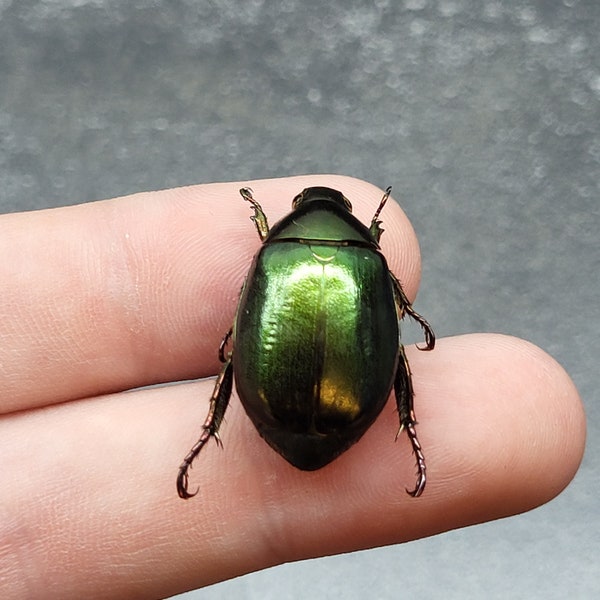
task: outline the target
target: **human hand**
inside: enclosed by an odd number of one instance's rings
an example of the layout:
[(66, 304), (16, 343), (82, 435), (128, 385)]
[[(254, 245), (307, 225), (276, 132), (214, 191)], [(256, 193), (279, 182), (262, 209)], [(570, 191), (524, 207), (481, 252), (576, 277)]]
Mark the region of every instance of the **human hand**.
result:
[[(216, 374), (218, 342), (231, 325), (241, 283), (259, 241), (237, 189), (243, 184), (230, 183), (187, 187), (71, 207), (0, 217), (1, 256), (0, 393), (0, 595), (5, 598), (159, 598), (287, 561), (401, 542), (525, 511), (556, 496), (572, 478), (581, 460), (585, 435), (584, 413), (572, 381), (553, 359), (529, 343), (503, 335), (481, 334), (439, 339), (434, 352), (423, 353), (407, 348), (413, 374), (418, 430), (428, 463), (428, 489), (416, 500), (403, 491), (414, 479), (414, 459), (405, 435), (393, 444), (399, 421), (392, 400), (358, 444), (322, 470), (307, 473), (294, 469), (262, 441), (233, 394), (221, 433), (224, 451), (209, 443), (190, 471), (190, 487), (200, 493), (188, 502), (178, 498), (174, 483), (181, 460), (198, 436), (215, 382), (211, 380), (125, 392), (134, 387)], [(356, 217), (368, 224), (382, 191), (361, 181), (337, 176), (311, 176), (251, 183), (272, 224), (289, 211), (292, 197), (307, 186), (324, 185), (341, 190), (352, 201)], [(382, 247), (393, 272), (398, 275), (409, 298), (416, 296), (421, 262), (414, 232), (400, 208), (392, 201), (385, 207)]]

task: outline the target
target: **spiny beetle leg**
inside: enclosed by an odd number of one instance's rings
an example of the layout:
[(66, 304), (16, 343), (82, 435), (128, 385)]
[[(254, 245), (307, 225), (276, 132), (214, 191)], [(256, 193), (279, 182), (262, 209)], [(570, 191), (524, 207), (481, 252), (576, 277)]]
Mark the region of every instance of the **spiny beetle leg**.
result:
[(188, 492), (188, 472), (191, 465), (210, 437), (214, 437), (218, 444), (222, 445), (218, 435), (218, 431), (228, 405), (232, 390), (233, 376), (233, 368), (231, 355), (226, 361), (217, 379), (210, 402), (209, 411), (202, 428), (201, 436), (185, 458), (180, 467), (177, 479), (177, 490), (180, 497), (186, 499), (196, 495), (197, 491), (193, 493)]
[(378, 243), (384, 230), (380, 227), (382, 222), (378, 220), (379, 216), (389, 197), (392, 189), (390, 185), (386, 190), (374, 215), (371, 222), (369, 231), (374, 238)]
[(222, 340), (219, 347), (219, 359), (222, 363), (226, 363), (227, 359), (225, 355), (225, 349), (229, 340), (231, 337), (233, 332), (233, 328), (231, 328), (225, 335)]
[(255, 223), (261, 241), (264, 241), (269, 232), (269, 228), (267, 218), (261, 206), (253, 197), (253, 192), (251, 188), (246, 187), (239, 190), (242, 197), (251, 204), (255, 214), (249, 218)]
[(390, 272), (393, 281), (395, 297), (401, 319), (405, 312), (406, 313), (421, 326), (425, 335), (425, 347), (417, 346), (418, 349), (429, 351), (434, 349), (435, 345), (435, 335), (433, 330), (427, 320), (414, 310), (410, 302), (406, 296), (398, 279)]
[(404, 430), (406, 431), (416, 458), (417, 468), (417, 481), (415, 487), (412, 491), (407, 490), (408, 494), (414, 497), (418, 497), (423, 493), (426, 483), (426, 465), (421, 445), (418, 439), (415, 428), (416, 422), (413, 405), (414, 393), (410, 369), (403, 347), (400, 346), (398, 367), (396, 373), (394, 387), (396, 399), (400, 420), (400, 428), (396, 437)]

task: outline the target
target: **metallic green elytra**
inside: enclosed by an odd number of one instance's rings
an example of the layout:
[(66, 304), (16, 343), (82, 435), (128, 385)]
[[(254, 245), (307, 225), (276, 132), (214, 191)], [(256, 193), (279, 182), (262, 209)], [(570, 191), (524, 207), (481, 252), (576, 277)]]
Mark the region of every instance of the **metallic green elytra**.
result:
[[(383, 230), (378, 217), (392, 190), (388, 187), (368, 228), (353, 216), (350, 201), (340, 192), (326, 187), (310, 187), (294, 198), (291, 212), (270, 229), (263, 210), (247, 187), (239, 191), (254, 210), (253, 220), (263, 243), (252, 263), (242, 289), (234, 325), (222, 340), (218, 354), (224, 365), (217, 380), (200, 437), (182, 463), (177, 480), (178, 496), (189, 499), (188, 472), (192, 462), (211, 436), (221, 443), (218, 433), (232, 390), (233, 379), (243, 406), (263, 439), (292, 465), (303, 470), (316, 470), (326, 465), (359, 440), (379, 414), (394, 388), (401, 429), (406, 430), (416, 457), (418, 472), (416, 486), (409, 494), (420, 496), (426, 484), (425, 460), (416, 434), (411, 373), (400, 338), (399, 323), (405, 314), (416, 320), (424, 330), (427, 350), (433, 350), (436, 338), (428, 322), (414, 311), (397, 278), (391, 272), (378, 244)], [(224, 352), (231, 338), (232, 351)]]

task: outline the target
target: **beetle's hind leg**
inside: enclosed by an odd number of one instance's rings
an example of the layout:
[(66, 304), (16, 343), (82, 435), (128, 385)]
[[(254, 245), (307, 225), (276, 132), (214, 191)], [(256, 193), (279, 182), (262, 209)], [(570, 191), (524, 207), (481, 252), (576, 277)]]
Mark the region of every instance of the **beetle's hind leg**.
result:
[(239, 190), (242, 197), (251, 204), (255, 214), (249, 218), (255, 223), (261, 241), (264, 241), (269, 232), (269, 228), (267, 218), (261, 206), (253, 197), (253, 193), (251, 188), (246, 187)]
[(422, 494), (426, 484), (426, 464), (421, 445), (419, 441), (415, 428), (416, 422), (413, 405), (414, 392), (412, 384), (412, 379), (409, 364), (403, 346), (400, 344), (399, 358), (394, 385), (397, 407), (399, 413), (400, 425), (396, 438), (400, 435), (403, 430), (407, 432), (417, 464), (417, 479), (415, 487), (412, 491), (407, 490), (408, 494), (414, 497), (418, 497)]
[(214, 437), (218, 444), (222, 445), (218, 432), (231, 396), (233, 379), (233, 366), (231, 353), (225, 358), (224, 353), (224, 348), (231, 334), (231, 329), (223, 339), (219, 351), (220, 358), (225, 363), (216, 381), (210, 402), (209, 411), (202, 428), (201, 436), (185, 458), (180, 466), (177, 478), (177, 490), (180, 497), (184, 499), (190, 498), (196, 494), (188, 492), (188, 472), (194, 460), (200, 452), (210, 437)]

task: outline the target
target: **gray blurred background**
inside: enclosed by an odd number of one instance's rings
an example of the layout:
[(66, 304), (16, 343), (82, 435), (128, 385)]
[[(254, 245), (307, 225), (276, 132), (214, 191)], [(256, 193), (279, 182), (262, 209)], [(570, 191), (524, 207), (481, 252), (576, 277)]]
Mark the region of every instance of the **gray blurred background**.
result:
[(417, 306), (441, 336), (478, 331), (501, 331), (531, 340), (555, 356), (572, 375), (586, 403), (589, 420), (588, 452), (575, 482), (557, 499), (532, 513), (408, 544), (282, 566), (183, 595), (180, 599), (261, 598), (535, 598), (600, 598), (599, 440), (600, 285), (600, 5), (598, 1), (403, 0), (350, 1), (332, 0), (232, 1), (0, 0), (0, 212), (10, 212), (77, 203), (140, 191), (196, 183), (326, 172), (350, 174), (384, 187), (391, 184), (420, 236), (423, 256), (423, 280)]

